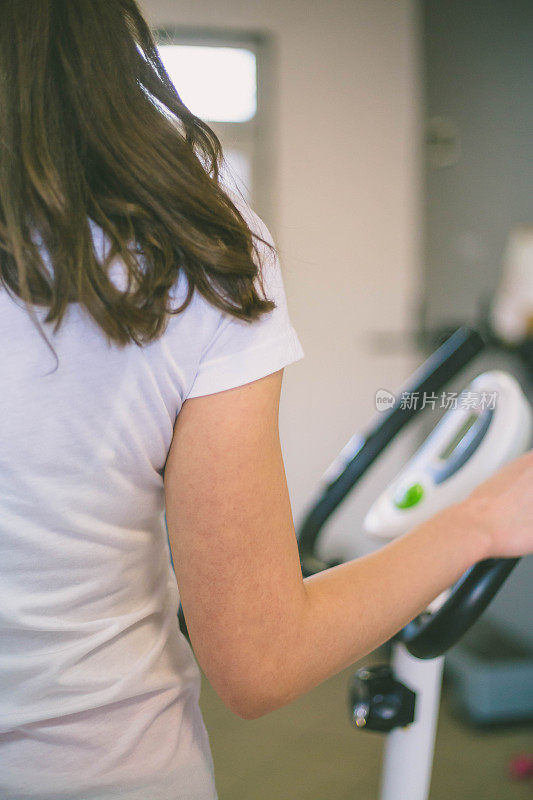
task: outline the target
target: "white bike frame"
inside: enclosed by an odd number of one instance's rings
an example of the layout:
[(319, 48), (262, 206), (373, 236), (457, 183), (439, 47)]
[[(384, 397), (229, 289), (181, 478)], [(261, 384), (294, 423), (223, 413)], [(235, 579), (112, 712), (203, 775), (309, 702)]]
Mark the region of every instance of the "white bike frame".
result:
[(403, 728), (397, 728), (387, 735), (384, 758), (380, 796), (381, 800), (428, 800), (429, 795), (444, 662), (444, 656), (428, 660), (423, 660), (413, 657), (401, 642), (393, 642), (392, 668), (395, 678), (416, 693), (414, 722)]

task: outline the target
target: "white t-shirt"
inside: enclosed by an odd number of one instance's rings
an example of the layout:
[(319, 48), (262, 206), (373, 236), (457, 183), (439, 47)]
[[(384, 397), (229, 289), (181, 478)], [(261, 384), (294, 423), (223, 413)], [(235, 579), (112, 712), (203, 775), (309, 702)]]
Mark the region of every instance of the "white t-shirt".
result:
[[(209, 394), (250, 382), (300, 360), (305, 355), (289, 317), (279, 262), (263, 247), (266, 296), (275, 300), (277, 308), (254, 323), (243, 322), (211, 306), (196, 292), (187, 310), (171, 318), (164, 336), (144, 348), (108, 346), (104, 334), (77, 303), (72, 304), (58, 334), (44, 321), (47, 309), (34, 307), (59, 358), (59, 365), (28, 316), (22, 301), (0, 289), (0, 799), (12, 800), (215, 800), (216, 794), (208, 738), (198, 705), (199, 671), (190, 648), (178, 627), (178, 589), (170, 561), (164, 514), (163, 471), (177, 414), (186, 398)], [(186, 278), (182, 275), (173, 290), (172, 309), (186, 296)], [(256, 215), (246, 209), (249, 224), (269, 239), (269, 234)], [(108, 245), (100, 228), (92, 227), (98, 252)], [(118, 262), (111, 273), (120, 280), (123, 266)]]

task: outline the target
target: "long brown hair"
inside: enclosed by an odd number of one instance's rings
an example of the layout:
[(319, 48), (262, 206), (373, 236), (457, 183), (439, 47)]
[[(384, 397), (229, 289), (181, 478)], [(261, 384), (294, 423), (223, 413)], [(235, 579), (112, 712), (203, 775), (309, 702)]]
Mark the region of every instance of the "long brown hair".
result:
[[(213, 131), (183, 104), (158, 55), (156, 44), (135, 0), (0, 0), (0, 285), (21, 298), (35, 321), (32, 305), (50, 307), (45, 320), (59, 328), (70, 301), (82, 304), (112, 343), (141, 345), (158, 338), (165, 330), (169, 314), (181, 313), (189, 304), (195, 288), (214, 306), (249, 322), (276, 307), (264, 294), (256, 237), (220, 183), (221, 145)], [(189, 286), (186, 300), (176, 309), (168, 308), (169, 292), (183, 269)], [(128, 291), (118, 291), (108, 275), (108, 267), (116, 257), (121, 258), (127, 271)], [(101, 228), (113, 246), (102, 262), (94, 252), (90, 220)], [(53, 265), (53, 276), (47, 269), (39, 244), (44, 246)]]

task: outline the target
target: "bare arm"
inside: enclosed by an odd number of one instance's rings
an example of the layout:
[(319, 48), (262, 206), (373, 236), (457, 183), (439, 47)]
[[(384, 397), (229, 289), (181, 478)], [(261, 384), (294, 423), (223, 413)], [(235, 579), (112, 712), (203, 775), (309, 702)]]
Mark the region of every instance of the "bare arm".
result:
[(303, 580), (301, 570), (279, 438), (278, 417), (283, 370), (241, 387), (186, 401), (178, 417), (165, 472), (166, 515), (173, 558), (191, 642), (204, 672), (226, 705), (242, 717), (254, 718), (289, 702), (384, 643), (475, 562), (492, 554), (488, 527), (472, 522), (476, 509), (482, 512), (487, 502), (480, 496), (475, 504), (454, 506), (379, 551)]

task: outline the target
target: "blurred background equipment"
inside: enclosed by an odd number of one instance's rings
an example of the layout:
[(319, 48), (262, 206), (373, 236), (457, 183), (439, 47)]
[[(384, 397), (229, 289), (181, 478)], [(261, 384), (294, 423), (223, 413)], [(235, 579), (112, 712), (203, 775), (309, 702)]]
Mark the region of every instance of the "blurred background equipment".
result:
[[(477, 325), (485, 332), (490, 345), (475, 363), (475, 370), (498, 367), (513, 372), (533, 399), (533, 99), (531, 38), (533, 34), (533, 5), (527, 0), (483, 2), (424, 0), (422, 7), (422, 27), (425, 80), (425, 114), (429, 121), (425, 175), (425, 284), (422, 308), (422, 329), (426, 340), (465, 321)], [(446, 675), (452, 681), (454, 706), (464, 718), (478, 725), (532, 718), (533, 708), (533, 556), (523, 560), (485, 616), (446, 657)], [(438, 117), (450, 121), (440, 140), (431, 121)], [(438, 161), (432, 155), (440, 150), (454, 151), (456, 158)]]
[(510, 233), (503, 261), (500, 280), (492, 306), (491, 320), (493, 329), (502, 341), (511, 345), (519, 345), (533, 336), (533, 225), (517, 228)]

